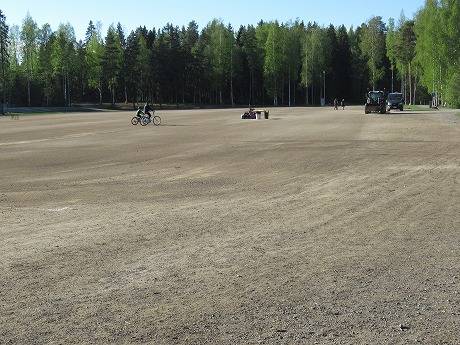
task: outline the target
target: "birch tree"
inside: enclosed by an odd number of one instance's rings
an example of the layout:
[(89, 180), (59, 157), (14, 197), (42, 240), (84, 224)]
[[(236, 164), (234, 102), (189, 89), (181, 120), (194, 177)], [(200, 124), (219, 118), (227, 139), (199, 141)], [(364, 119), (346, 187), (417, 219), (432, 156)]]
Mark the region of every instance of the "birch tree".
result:
[(367, 65), (370, 71), (370, 76), (373, 90), (375, 89), (377, 84), (383, 77), (385, 72), (383, 66), (382, 61), (386, 51), (385, 46), (385, 25), (379, 15), (370, 19), (364, 27), (362, 32), (360, 48), (362, 52), (367, 59)]
[(394, 92), (394, 77), (396, 66), (396, 58), (395, 54), (396, 44), (396, 33), (395, 22), (393, 18), (390, 18), (389, 21), (388, 25), (388, 29), (386, 37), (386, 54), (390, 62), (391, 74), (391, 78), (392, 82), (391, 87), (391, 92)]
[(71, 93), (72, 79), (75, 66), (76, 50), (76, 39), (74, 30), (70, 23), (62, 24), (61, 22), (56, 33), (56, 38), (53, 42), (52, 61), (54, 75), (62, 80), (61, 89), (64, 105), (69, 106), (72, 102)]
[(39, 78), (41, 83), (42, 91), (44, 97), (46, 101), (47, 106), (51, 104), (54, 94), (53, 72), (52, 59), (52, 49), (53, 41), (55, 37), (53, 33), (49, 24), (45, 24), (40, 30), (38, 39), (39, 43), (38, 56), (38, 66)]
[(414, 29), (417, 39), (417, 44), (415, 48), (415, 60), (422, 66), (423, 72), (419, 81), (436, 95), (433, 100), (435, 105), (437, 105), (439, 95), (442, 95), (444, 75), (447, 67), (442, 57), (441, 50), (439, 46), (442, 41), (442, 29), (440, 13), (437, 0), (426, 0), (425, 7), (417, 13)]
[(280, 91), (282, 86), (283, 66), (286, 60), (282, 47), (282, 31), (280, 26), (277, 21), (267, 24), (267, 38), (265, 42), (265, 57), (264, 66), (265, 86), (269, 95), (271, 95), (273, 99), (273, 105), (277, 107)]
[(2, 115), (6, 114), (5, 113), (6, 95), (6, 75), (5, 71), (8, 60), (8, 27), (6, 24), (6, 17), (0, 9), (0, 54), (1, 58), (0, 63), (1, 63), (2, 87), (2, 97), (1, 101), (2, 109)]
[(31, 81), (35, 78), (36, 72), (37, 59), (38, 35), (38, 27), (36, 23), (32, 18), (28, 12), (23, 22), (20, 34), (21, 44), (21, 55), (23, 63), (22, 65), (25, 70), (26, 75), (27, 79), (27, 101), (29, 108), (31, 105)]

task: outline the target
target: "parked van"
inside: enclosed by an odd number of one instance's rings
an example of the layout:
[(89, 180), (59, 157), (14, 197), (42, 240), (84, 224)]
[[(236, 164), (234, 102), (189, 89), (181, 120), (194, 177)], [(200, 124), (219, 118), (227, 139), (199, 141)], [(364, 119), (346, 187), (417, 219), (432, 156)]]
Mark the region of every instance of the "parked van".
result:
[(403, 111), (404, 103), (404, 99), (402, 93), (396, 92), (394, 93), (389, 93), (387, 99), (387, 111), (389, 111), (392, 109), (398, 109), (401, 111)]

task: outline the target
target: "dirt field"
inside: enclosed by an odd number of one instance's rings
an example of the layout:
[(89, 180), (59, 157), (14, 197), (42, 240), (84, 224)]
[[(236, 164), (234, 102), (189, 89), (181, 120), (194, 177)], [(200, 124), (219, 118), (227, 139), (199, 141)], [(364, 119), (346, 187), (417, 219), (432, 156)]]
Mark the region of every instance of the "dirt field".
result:
[(0, 344), (455, 344), (460, 344), (460, 120), (448, 111), (398, 111), (383, 115), (364, 115), (363, 106), (334, 111), (330, 108), (273, 108), (268, 120), (240, 120), (243, 109), (156, 111), (162, 118), (162, 126), (131, 126), (132, 112), (36, 115), (13, 120), (8, 116), (0, 117), (0, 325)]

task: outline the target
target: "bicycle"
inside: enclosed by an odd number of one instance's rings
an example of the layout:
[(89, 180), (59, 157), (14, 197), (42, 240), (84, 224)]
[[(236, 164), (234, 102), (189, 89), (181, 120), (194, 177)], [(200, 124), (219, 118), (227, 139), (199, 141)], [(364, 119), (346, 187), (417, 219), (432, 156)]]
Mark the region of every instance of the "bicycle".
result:
[[(136, 113), (136, 117), (135, 115), (131, 120), (132, 125), (136, 125), (139, 123), (143, 126), (145, 126), (150, 123), (152, 123), (157, 126), (161, 124), (161, 120), (160, 116), (156, 115), (151, 116), (150, 114), (147, 115), (139, 108)], [(154, 115), (154, 110), (153, 113)]]
[(150, 123), (152, 123), (156, 126), (160, 125), (161, 123), (161, 117), (157, 115), (149, 116), (151, 117), (147, 116), (144, 115), (141, 119), (141, 125), (145, 125), (144, 126)]

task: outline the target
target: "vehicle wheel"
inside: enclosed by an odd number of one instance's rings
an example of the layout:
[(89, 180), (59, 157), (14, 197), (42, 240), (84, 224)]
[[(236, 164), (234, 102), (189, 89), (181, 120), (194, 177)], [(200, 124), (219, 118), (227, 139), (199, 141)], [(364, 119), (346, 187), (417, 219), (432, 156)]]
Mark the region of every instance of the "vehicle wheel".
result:
[(132, 118), (131, 121), (132, 125), (137, 125), (139, 122), (139, 120), (136, 116)]
[(152, 120), (153, 124), (157, 126), (161, 124), (161, 118), (158, 116), (154, 116)]
[(144, 126), (145, 126), (150, 122), (148, 118), (144, 117), (142, 117), (141, 120), (141, 125)]

